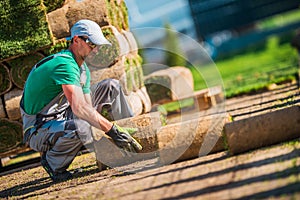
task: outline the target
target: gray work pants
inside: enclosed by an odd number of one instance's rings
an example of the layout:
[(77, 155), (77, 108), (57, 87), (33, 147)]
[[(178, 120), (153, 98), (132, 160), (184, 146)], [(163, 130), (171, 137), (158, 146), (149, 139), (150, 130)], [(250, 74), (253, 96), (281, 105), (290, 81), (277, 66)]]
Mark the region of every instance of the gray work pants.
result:
[(110, 117), (114, 120), (118, 120), (124, 118), (131, 117), (133, 116), (133, 112), (129, 105), (121, 88), (119, 81), (114, 79), (106, 79), (91, 87), (92, 92), (91, 94), (93, 105), (97, 110), (98, 112), (102, 112), (101, 111), (104, 106), (110, 110)]
[[(54, 172), (61, 172), (67, 169), (72, 162), (82, 146), (92, 142), (93, 141), (91, 131), (90, 125), (85, 121), (75, 118), (74, 119), (52, 120), (44, 124), (37, 132), (38, 133), (32, 135), (29, 142), (30, 147), (37, 151), (44, 152), (46, 153), (46, 158), (50, 166)], [(118, 80), (110, 79), (106, 79), (91, 88), (92, 92), (91, 94), (93, 106), (99, 111), (105, 106), (111, 107), (111, 113), (110, 114), (114, 120), (133, 116), (133, 112), (125, 99), (125, 97)], [(69, 118), (72, 114), (68, 113)]]

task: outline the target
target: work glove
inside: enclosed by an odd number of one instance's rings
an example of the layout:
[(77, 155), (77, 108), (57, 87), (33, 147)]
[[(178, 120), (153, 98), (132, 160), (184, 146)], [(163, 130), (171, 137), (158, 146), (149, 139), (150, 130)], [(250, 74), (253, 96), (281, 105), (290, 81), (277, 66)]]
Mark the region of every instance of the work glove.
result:
[(117, 125), (118, 124), (113, 124), (112, 128), (107, 132), (105, 133), (110, 137), (111, 137), (115, 144), (120, 148), (128, 152), (132, 152), (135, 153), (142, 150), (142, 146), (130, 135), (137, 131), (137, 129), (133, 128), (123, 128)]

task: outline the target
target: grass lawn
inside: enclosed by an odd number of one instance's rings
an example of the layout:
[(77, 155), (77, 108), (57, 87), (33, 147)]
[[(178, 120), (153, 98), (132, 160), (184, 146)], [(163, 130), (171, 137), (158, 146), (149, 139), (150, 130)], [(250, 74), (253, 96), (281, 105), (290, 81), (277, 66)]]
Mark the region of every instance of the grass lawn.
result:
[[(213, 64), (203, 66), (189, 67), (193, 75), (194, 83), (194, 90), (200, 90), (208, 87), (205, 81), (213, 82), (213, 79), (221, 77), (223, 84), (226, 98), (228, 98), (252, 92), (256, 92), (265, 89), (273, 83), (278, 84), (297, 79), (299, 69), (298, 62), (298, 54), (295, 48), (292, 47), (288, 41), (282, 42), (279, 36), (271, 36), (265, 42), (265, 48), (261, 48), (260, 50), (250, 51), (229, 57), (225, 59), (217, 61)], [(172, 102), (160, 106), (160, 108), (166, 112), (172, 112), (184, 107), (192, 105), (194, 103), (192, 99), (186, 99), (179, 102)], [(201, 73), (206, 75), (206, 77), (202, 77)], [(216, 74), (218, 71), (220, 75)]]
[[(226, 97), (230, 97), (262, 89), (273, 83), (280, 83), (286, 81), (295, 80), (298, 72), (298, 58), (297, 51), (288, 43), (281, 43), (279, 37), (274, 36), (267, 39), (265, 48), (261, 50), (238, 55), (220, 61), (216, 61), (215, 64), (220, 74), (224, 84), (224, 88), (226, 93)], [(190, 68), (193, 74), (194, 80), (195, 90), (199, 90), (207, 87), (204, 80), (195, 68)], [(204, 73), (209, 75), (209, 71), (213, 68), (210, 66), (199, 66), (200, 71), (208, 70)]]
[[(233, 55), (222, 60), (216, 61), (215, 64), (222, 78), (227, 98), (241, 94), (259, 90), (264, 88), (273, 83), (281, 83), (287, 81), (295, 80), (299, 72), (298, 57), (296, 49), (291, 46), (290, 42), (295, 33), (289, 32), (284, 34), (272, 36), (263, 41), (259, 44), (255, 44), (238, 54)], [(264, 30), (283, 26), (292, 23), (298, 22), (300, 19), (300, 14), (299, 10), (293, 10), (293, 11), (273, 16), (257, 23), (257, 28), (260, 30)], [(195, 68), (190, 68), (194, 77), (195, 90), (203, 89), (207, 87), (204, 81), (203, 77), (201, 77)], [(205, 71), (205, 74), (210, 74), (209, 72), (214, 70), (209, 66), (198, 66), (201, 70)], [(211, 79), (211, 77), (204, 77), (207, 79)]]

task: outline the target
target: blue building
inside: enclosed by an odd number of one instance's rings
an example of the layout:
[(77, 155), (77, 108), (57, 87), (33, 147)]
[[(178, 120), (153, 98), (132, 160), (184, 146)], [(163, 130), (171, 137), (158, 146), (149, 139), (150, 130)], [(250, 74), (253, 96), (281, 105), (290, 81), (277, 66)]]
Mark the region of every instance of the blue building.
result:
[[(196, 34), (194, 26), (194, 22), (192, 18), (190, 13), (190, 9), (188, 0), (156, 0), (152, 1), (132, 0), (125, 0), (129, 12), (129, 16), (130, 30), (138, 29), (148, 27), (152, 27), (163, 28), (166, 24), (170, 24), (173, 29), (179, 32), (187, 35), (194, 38), (196, 37)], [(161, 37), (160, 36), (154, 37), (152, 33), (143, 33), (143, 35), (137, 35), (137, 38), (143, 43), (149, 43), (154, 42)]]
[[(283, 13), (292, 10), (298, 10), (300, 5), (300, 0), (286, 0), (283, 4), (282, 0), (261, 0), (257, 1), (249, 0), (161, 0), (146, 1), (138, 0), (125, 0), (129, 11), (129, 18), (130, 26), (132, 30), (148, 27), (158, 27), (163, 28), (166, 23), (170, 24), (173, 29), (190, 37), (196, 40), (203, 45), (212, 58), (216, 57), (219, 54), (226, 53), (244, 48), (251, 44), (258, 42), (269, 35), (281, 33), (299, 28), (299, 21), (289, 24), (284, 27), (277, 27), (267, 30), (256, 30), (256, 24), (258, 21), (274, 15)], [(146, 46), (150, 44), (158, 45), (163, 37), (164, 31), (148, 30), (134, 32), (141, 46)], [(181, 48), (189, 48), (186, 44)]]
[[(163, 40), (165, 32), (164, 28), (166, 24), (170, 25), (173, 30), (196, 40), (196, 33), (193, 19), (190, 12), (190, 9), (188, 0), (156, 0), (152, 1), (132, 0), (125, 0), (128, 9), (130, 29), (134, 34), (141, 48), (146, 47), (152, 46), (159, 47), (163, 47)], [(162, 58), (162, 54), (158, 52), (152, 51), (153, 52), (147, 51), (148, 57), (152, 62), (159, 62)], [(187, 45), (182, 45), (182, 48), (187, 48)]]

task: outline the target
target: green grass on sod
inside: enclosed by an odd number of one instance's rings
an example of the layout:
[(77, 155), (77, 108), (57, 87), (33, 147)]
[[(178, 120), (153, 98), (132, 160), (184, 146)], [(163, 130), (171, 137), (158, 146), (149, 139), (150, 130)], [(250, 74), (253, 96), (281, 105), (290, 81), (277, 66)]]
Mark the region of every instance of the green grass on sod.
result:
[(7, 0), (2, 0), (0, 3), (0, 22), (1, 26), (0, 33), (0, 60), (6, 59), (14, 56), (23, 55), (52, 44), (53, 39), (47, 23), (46, 16), (45, 6), (43, 5), (41, 0), (21, 0), (17, 1)]

